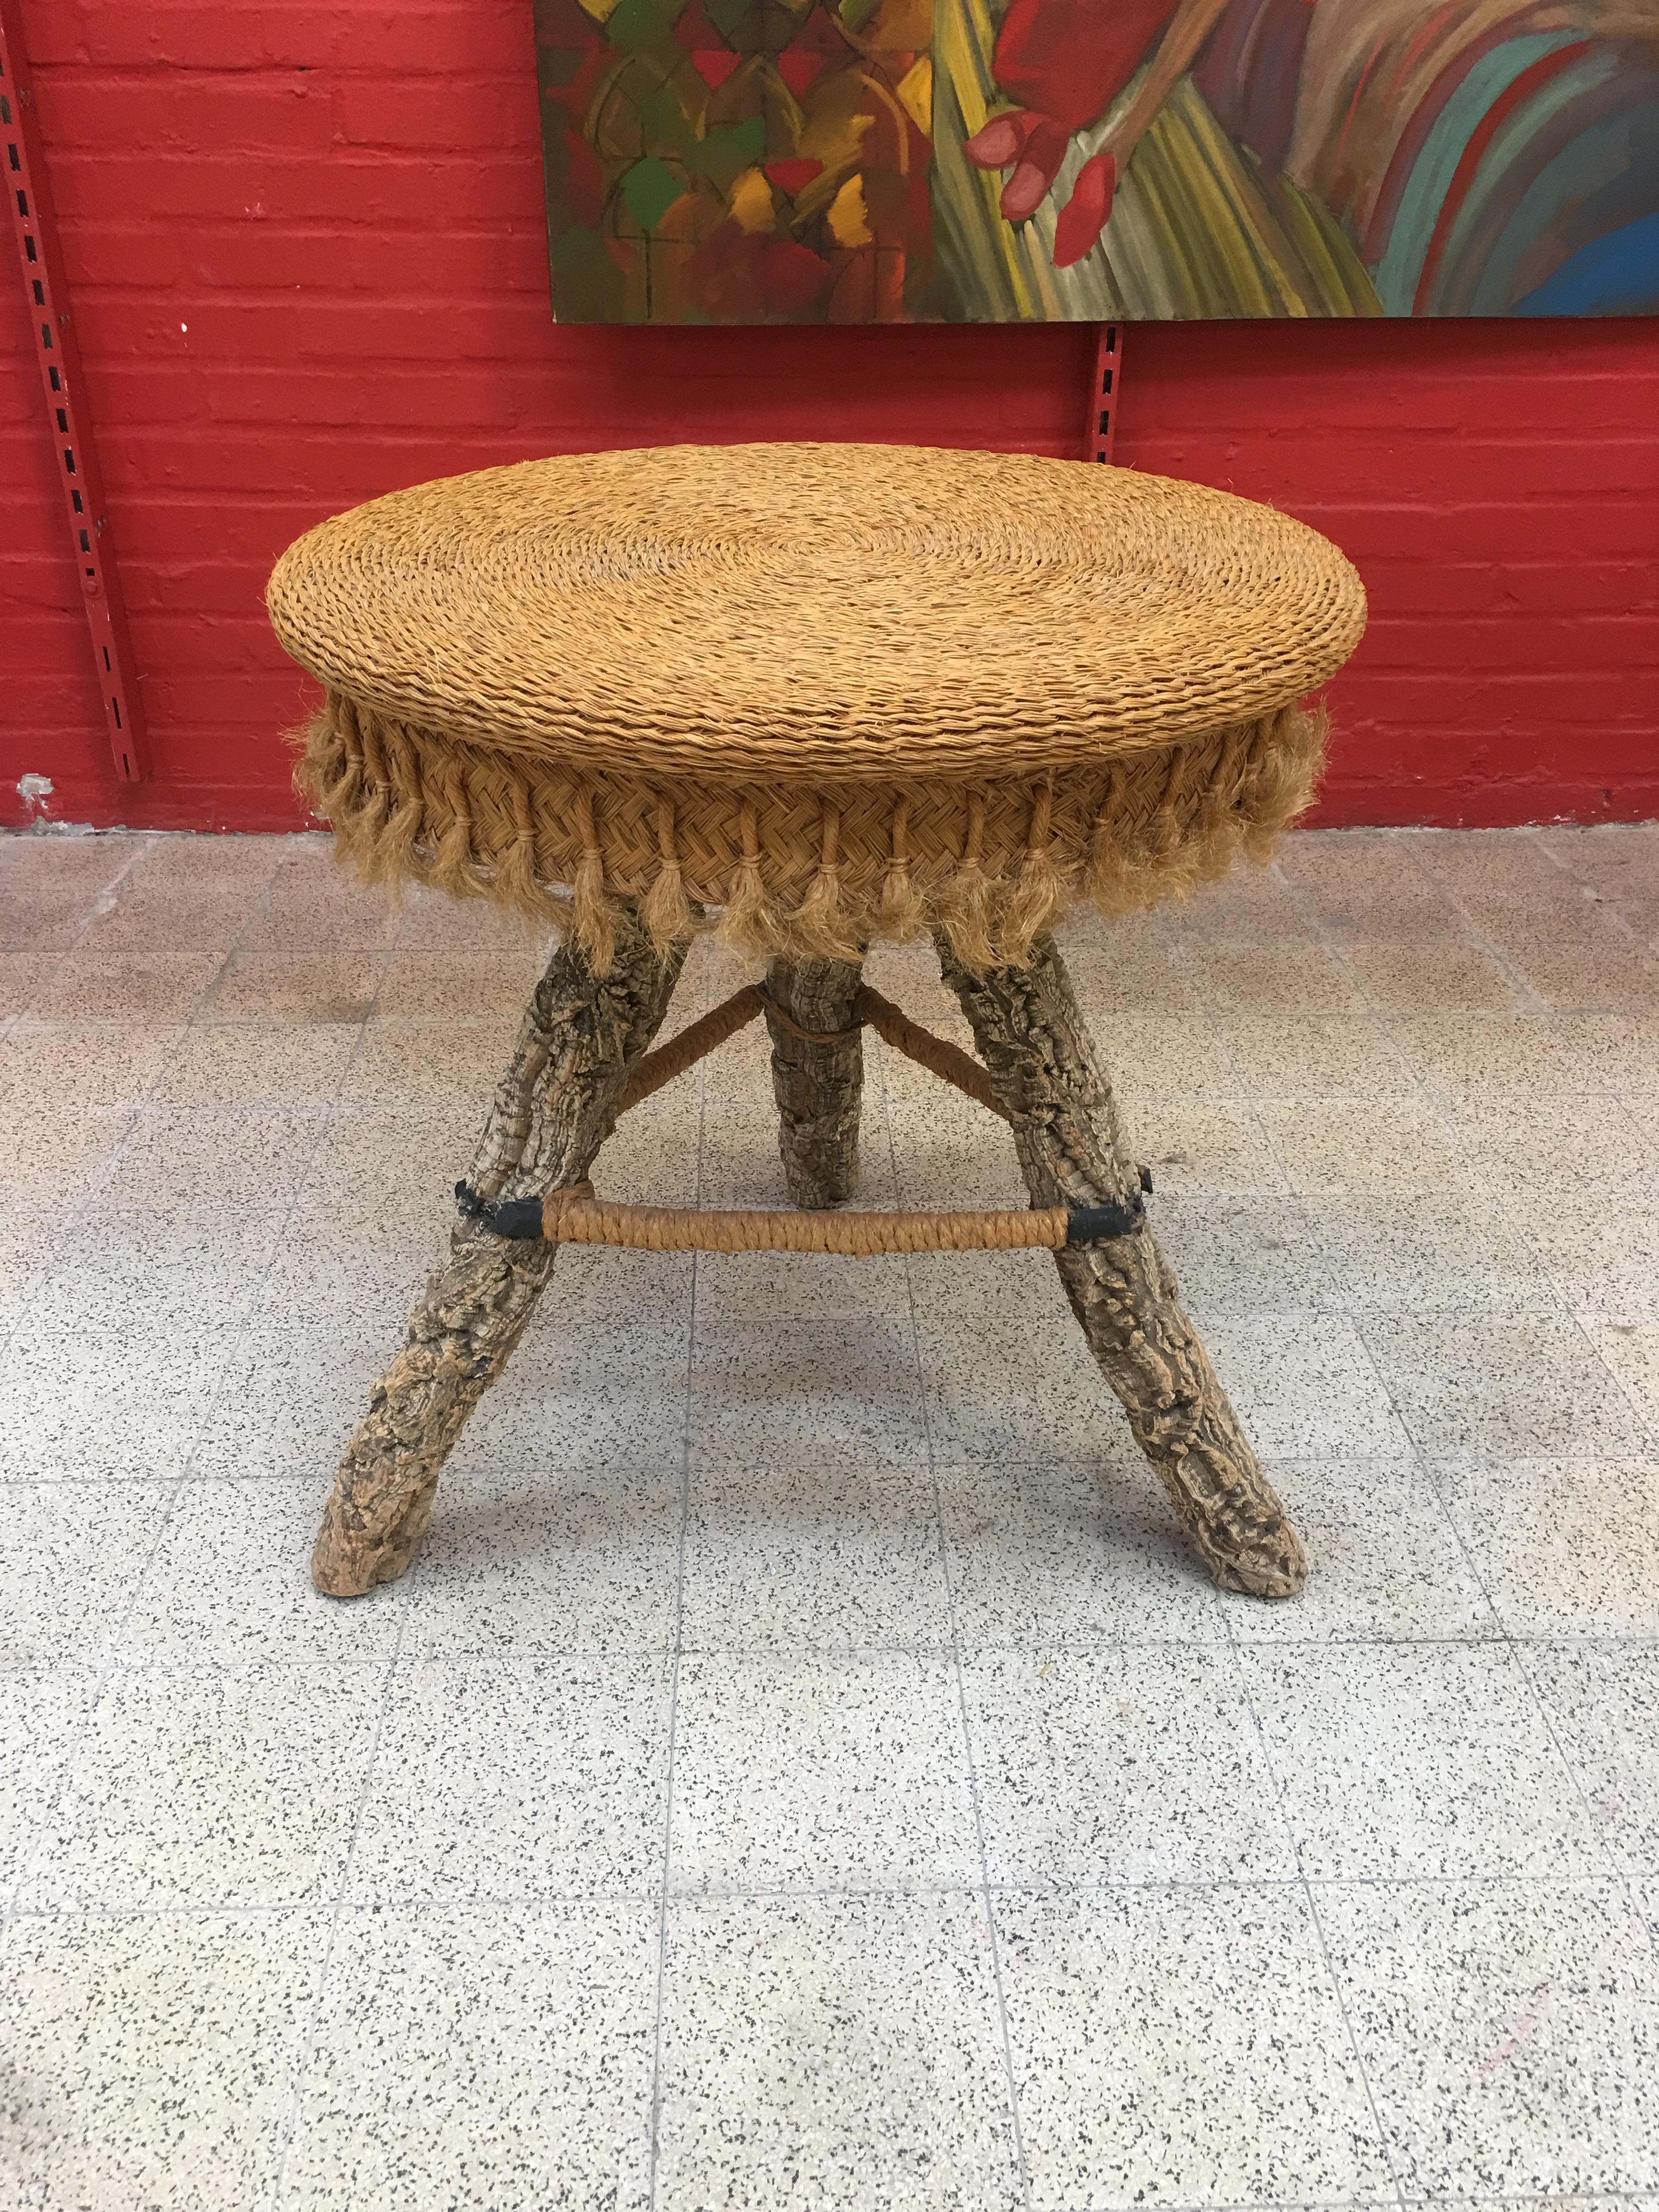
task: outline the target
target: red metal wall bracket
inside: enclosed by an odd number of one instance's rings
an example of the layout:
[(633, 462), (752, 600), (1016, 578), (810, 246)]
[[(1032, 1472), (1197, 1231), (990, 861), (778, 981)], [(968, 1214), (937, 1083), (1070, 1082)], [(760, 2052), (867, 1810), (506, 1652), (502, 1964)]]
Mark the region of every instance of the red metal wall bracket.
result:
[(0, 144), (3, 144), (4, 182), (18, 240), (23, 282), (42, 379), (47, 422), (64, 495), (72, 550), (79, 574), (115, 770), (122, 779), (137, 782), (148, 775), (148, 760), (138, 694), (97, 457), (47, 185), (40, 132), (28, 83), (17, 0), (0, 0)]
[(1121, 384), (1123, 325), (1103, 324), (1098, 326), (1097, 347), (1085, 423), (1084, 456), (1090, 461), (1110, 464), (1113, 459), (1118, 399)]

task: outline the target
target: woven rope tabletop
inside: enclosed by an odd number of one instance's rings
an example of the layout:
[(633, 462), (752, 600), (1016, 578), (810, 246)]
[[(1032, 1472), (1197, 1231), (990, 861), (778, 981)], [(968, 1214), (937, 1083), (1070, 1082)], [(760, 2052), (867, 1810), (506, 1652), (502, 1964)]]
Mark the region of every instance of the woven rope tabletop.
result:
[(720, 908), (723, 934), (753, 951), (847, 957), (860, 939), (942, 921), (971, 965), (1018, 956), (1076, 889), (1113, 910), (1177, 890), (1268, 842), (1311, 793), (1322, 731), (1296, 704), (1343, 664), (1364, 630), (1364, 596), (1349, 563), (1320, 535), (1274, 511), (1204, 488), (1081, 463), (904, 447), (796, 445), (663, 448), (539, 460), (417, 487), (368, 503), (308, 532), (276, 564), (268, 604), (279, 641), (327, 690), (298, 773), (301, 787), (366, 875), (414, 878), (571, 921), (589, 951), (608, 960), (615, 897), (639, 898), (661, 939), (693, 926), (693, 906)]

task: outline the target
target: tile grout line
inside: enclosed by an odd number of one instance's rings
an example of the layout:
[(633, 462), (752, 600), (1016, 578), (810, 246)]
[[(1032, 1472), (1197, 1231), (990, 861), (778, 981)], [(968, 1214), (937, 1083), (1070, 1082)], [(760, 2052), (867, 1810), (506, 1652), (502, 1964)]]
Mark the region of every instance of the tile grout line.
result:
[[(968, 1709), (956, 1589), (945, 1529), (943, 1488), (936, 1457), (929, 1385), (923, 1359), (914, 1277), (908, 1255), (903, 1262), (912, 1343), (922, 1419), (922, 1437), (933, 1494), (935, 1532), (950, 1621), (951, 1666), (956, 1683), (958, 1723), (972, 1810), (981, 1878), (977, 1895), (984, 1927), (1000, 2030), (1015, 2166), (1023, 2203), (1028, 2209), (1033, 2204), (1033, 2190), (1022, 2116), (986, 1843), (978, 1765)], [(887, 1137), (895, 1191), (899, 1191), (898, 1159), (890, 1114), (886, 1115)], [(883, 1101), (888, 1103), (884, 1079)]]
[[(652, 2212), (657, 2205), (664, 2087), (662, 2073), (672, 1879), (672, 1831), (680, 1674), (683, 1653), (686, 1559), (689, 1535), (691, 1461), (695, 1425), (698, 1253), (690, 1255), (685, 1375), (681, 1443), (679, 1529), (677, 1544), (673, 1624), (669, 1660), (667, 1741), (665, 1746), (662, 1856), (658, 1911), (645, 2205)], [(694, 1206), (702, 1206), (703, 1155), (707, 1111), (707, 1066), (697, 1070), (697, 1137), (692, 1197)]]
[(1236, 1679), (1251, 1722), (1263, 1763), (1275, 1790), (1285, 1832), (1297, 1870), (1297, 1883), (1311, 1924), (1330, 1990), (1338, 2004), (1353, 2066), (1364, 2089), (1377, 2142), (1397, 2203), (1403, 2208), (1407, 2201), (1393, 2139), (1383, 2125), (1370, 2073), (1351, 2015), (1346, 1992), (1332, 1956), (1328, 1939), (1306, 1871), (1299, 1840), (1284, 1785), (1268, 1745), (1244, 1662), (1244, 1646), (1235, 1634), (1229, 1617), (1227, 1626)]
[(398, 1686), (407, 1627), (407, 1609), (400, 1609), (393, 1646), (384, 1672), (373, 1735), (333, 1897), (327, 1904), (328, 1924), (317, 1973), (316, 1993), (305, 2039), (295, 2063), (291, 2092), (276, 2133), (270, 2201), (274, 2212), (279, 2212), (289, 2164), (298, 2134), (305, 2082), (311, 2070), (320, 2040), (325, 2007), (337, 1936), (356, 1860), (362, 1819), (374, 1784), (387, 1715)]
[[(1411, 1426), (1401, 1417), (1413, 1461), (1438, 1508), (1441, 1516), (1481, 1595), (1498, 1636), (1487, 1641), (1488, 1648), (1502, 1646), (1510, 1667), (1522, 1680), (1528, 1701), (1542, 1723), (1559, 1765), (1585, 1814), (1590, 1836), (1597, 1838), (1601, 1825), (1587, 1794), (1576, 1763), (1568, 1757), (1553, 1717), (1522, 1653), (1505, 1613), (1500, 1606), (1451, 1506), (1431, 1456)], [(1599, 1871), (1600, 1879), (1613, 1878), (1620, 1883), (1628, 1911), (1635, 1916), (1638, 1924), (1646, 1929), (1646, 1919), (1637, 1900), (1631, 1876), (1622, 1866), (1613, 1864), (1598, 1842), (1605, 1863)], [(1477, 1157), (1471, 1161), (1476, 1184), (1490, 1198), (1497, 1200), (1502, 1195)], [(1546, 1272), (1551, 1290), (1576, 1327), (1577, 1321), (1546, 1263)], [(1355, 980), (1361, 1000), (1376, 1018), (1381, 1018), (1381, 1012)], [(1443, 886), (1437, 886), (1443, 890), (1454, 909), (1468, 919), (1461, 902)], [(1375, 1370), (1376, 1363), (1370, 1343), (1362, 1332), (1355, 1332)], [(1431, 1084), (1424, 1085), (1432, 1110), (1437, 1110), (1438, 1103)], [(1413, 854), (1407, 855), (1425, 880), (1431, 880)], [(1378, 1369), (1378, 1380), (1392, 1404), (1394, 1401)], [(1316, 921), (1310, 923), (1323, 940), (1323, 933)], [(1590, 1351), (1595, 1354), (1595, 1346), (1581, 1328)], [(1328, 945), (1333, 957), (1341, 959), (1340, 952)], [(1460, 1138), (1457, 1149), (1462, 1156), (1463, 1149)], [(1650, 1434), (1645, 1422), (1641, 1423), (1644, 1431)], [(1445, 1116), (1437, 1114), (1445, 1125)]]
[[(1491, 1205), (1502, 1206), (1505, 1193), (1478, 1152), (1471, 1152), (1451, 1112), (1451, 1103), (1399, 1038), (1386, 1011), (1379, 1006), (1350, 969), (1342, 945), (1294, 884), (1285, 878), (1288, 893), (1328, 955), (1348, 975), (1361, 1005), (1401, 1056), (1423, 1103), (1467, 1171), (1468, 1188)], [(1524, 1224), (1515, 1227), (1523, 1249), (1538, 1267), (1553, 1312), (1577, 1334), (1595, 1366), (1608, 1379), (1651, 1449), (1659, 1448), (1659, 1436), (1591, 1338), (1553, 1268), (1547, 1255)], [(1349, 1310), (1350, 1322), (1419, 1465), (1427, 1475), (1427, 1455), (1383, 1378), (1367, 1332), (1361, 1323), (1395, 1309), (1357, 1307)], [(1443, 893), (1461, 915), (1465, 912), (1460, 902), (1430, 875), (1407, 850), (1407, 860), (1428, 887)], [(1467, 1304), (1437, 1310), (1482, 1313), (1486, 1309)]]

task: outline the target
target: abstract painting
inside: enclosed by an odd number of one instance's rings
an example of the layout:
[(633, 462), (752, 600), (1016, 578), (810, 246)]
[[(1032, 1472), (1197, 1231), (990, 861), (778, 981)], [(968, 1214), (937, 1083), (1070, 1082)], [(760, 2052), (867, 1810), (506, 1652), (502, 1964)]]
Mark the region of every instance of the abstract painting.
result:
[(1659, 313), (1659, 0), (534, 0), (555, 313), (567, 321), (682, 324), (1070, 320), (1249, 317), (1565, 315)]

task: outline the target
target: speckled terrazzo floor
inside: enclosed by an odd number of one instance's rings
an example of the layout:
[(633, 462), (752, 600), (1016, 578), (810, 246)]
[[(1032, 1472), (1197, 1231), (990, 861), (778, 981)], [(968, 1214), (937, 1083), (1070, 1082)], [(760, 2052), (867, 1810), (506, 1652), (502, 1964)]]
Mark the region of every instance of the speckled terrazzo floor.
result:
[[(395, 914), (337, 875), (321, 840), (14, 839), (0, 844), (0, 1284), (8, 1346), (0, 1444), (0, 2209), (514, 2212), (514, 2208), (948, 2208), (956, 2212), (1659, 2197), (1659, 832), (1314, 836), (1187, 909), (1068, 939), (1074, 974), (1157, 1183), (1153, 1213), (1213, 1354), (1313, 1554), (1305, 1597), (1279, 1607), (1216, 1594), (1186, 1556), (1040, 1255), (866, 1264), (566, 1252), (537, 1326), (453, 1458), (428, 1547), (404, 1583), (348, 1605), (312, 1593), (306, 1554), (334, 1461), (422, 1273), (538, 955), (488, 912), (418, 897)], [(598, 1170), (602, 1190), (670, 1202), (781, 1203), (763, 1039), (749, 1034), (630, 1116)], [(1000, 1125), (870, 1042), (866, 1202), (1021, 1202)], [(881, 988), (959, 1036), (927, 954), (876, 957)], [(678, 1018), (726, 994), (742, 971), (699, 951)]]

